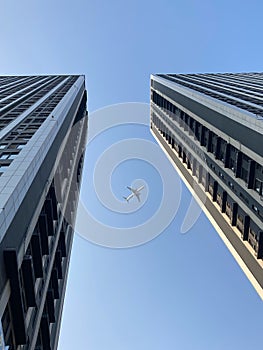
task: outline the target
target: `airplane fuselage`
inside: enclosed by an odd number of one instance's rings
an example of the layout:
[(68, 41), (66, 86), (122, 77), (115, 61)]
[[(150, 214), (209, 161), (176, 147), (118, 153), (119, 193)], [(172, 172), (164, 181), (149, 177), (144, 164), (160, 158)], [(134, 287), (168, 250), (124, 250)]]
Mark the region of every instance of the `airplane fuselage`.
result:
[(123, 197), (128, 203), (129, 201), (129, 200), (135, 196), (136, 196), (136, 197), (140, 203), (140, 194), (141, 190), (145, 187), (143, 186), (138, 187), (140, 188), (135, 189), (131, 187), (127, 186), (127, 187), (132, 193), (127, 197)]

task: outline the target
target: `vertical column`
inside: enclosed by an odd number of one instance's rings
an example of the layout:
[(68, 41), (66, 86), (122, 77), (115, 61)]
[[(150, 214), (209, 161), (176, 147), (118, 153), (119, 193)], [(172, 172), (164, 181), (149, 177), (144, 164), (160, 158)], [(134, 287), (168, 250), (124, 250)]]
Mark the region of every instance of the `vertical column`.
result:
[(197, 162), (195, 158), (193, 158), (192, 174), (194, 177), (196, 174), (196, 164)]
[(199, 171), (198, 178), (198, 182), (201, 183), (202, 179), (202, 175), (203, 169), (202, 165), (199, 165)]
[(232, 226), (236, 226), (237, 218), (238, 205), (235, 201), (232, 205), (232, 211), (231, 220), (231, 224)]
[(169, 131), (169, 141), (168, 141), (171, 146), (172, 144), (172, 140), (171, 131)]
[(56, 319), (55, 318), (54, 298), (54, 294), (53, 289), (48, 289), (46, 297), (46, 303), (48, 315), (49, 321), (51, 323), (55, 323)]
[(215, 202), (217, 198), (218, 184), (218, 182), (216, 181), (214, 181), (213, 188), (213, 193), (212, 198), (213, 202)]
[(196, 121), (195, 120), (194, 127), (194, 134), (196, 139), (198, 139), (198, 131), (199, 123)]
[(244, 241), (247, 241), (248, 239), (249, 231), (250, 221), (250, 217), (247, 215), (245, 215), (244, 220), (244, 227), (243, 234), (241, 236)]
[(58, 275), (58, 279), (62, 279), (63, 278), (62, 267), (62, 255), (60, 250), (57, 250), (55, 254), (55, 262), (57, 270)]
[(24, 256), (21, 269), (22, 269), (23, 280), (24, 284), (24, 288), (27, 306), (31, 307), (35, 307), (36, 305), (35, 290), (34, 288), (35, 284), (35, 278), (33, 268), (33, 267), (32, 257), (28, 255), (25, 256)]
[(201, 146), (204, 146), (205, 144), (205, 130), (206, 132), (205, 128), (206, 129), (202, 124), (201, 127), (201, 137), (200, 142)]
[(21, 282), (20, 282), (16, 250), (14, 249), (9, 249), (4, 251), (4, 258), (7, 275), (9, 279), (11, 291), (10, 302), (12, 316), (12, 320), (15, 338), (17, 344), (26, 344), (27, 339), (26, 338), (25, 318), (23, 304), (21, 289)]
[(181, 145), (178, 145), (178, 155), (181, 159), (182, 155), (182, 149)]
[(212, 148), (212, 136), (213, 134), (211, 130), (209, 130), (208, 133), (208, 141), (206, 147), (208, 152), (211, 152)]
[(169, 130), (166, 126), (165, 130), (165, 134), (166, 140), (169, 144)]
[(259, 259), (263, 258), (263, 231), (260, 231), (258, 237), (258, 242), (257, 257)]
[(248, 178), (247, 185), (248, 189), (252, 189), (254, 185), (255, 175), (255, 168), (256, 162), (253, 160), (249, 160)]
[(187, 160), (187, 168), (190, 169), (191, 169), (191, 155), (192, 154), (188, 153)]
[(48, 197), (45, 201), (45, 211), (47, 219), (48, 233), (49, 236), (53, 236), (54, 234), (53, 217), (53, 212), (52, 203), (51, 199), (48, 199)]
[(209, 175), (205, 169), (203, 167), (203, 174), (202, 179), (203, 177), (203, 183), (205, 190), (205, 192), (208, 192), (209, 182)]
[(52, 286), (54, 293), (54, 297), (55, 299), (59, 299), (59, 292), (58, 277), (58, 273), (56, 268), (53, 268), (51, 275), (51, 280)]
[(238, 151), (236, 157), (236, 166), (235, 177), (239, 178), (241, 174), (242, 162), (242, 152), (240, 151)]
[(230, 155), (230, 145), (228, 142), (226, 145), (224, 159), (224, 167), (227, 168), (229, 167)]
[(218, 136), (217, 135), (216, 143), (215, 158), (218, 159), (219, 159), (221, 144), (221, 138)]
[(179, 125), (181, 128), (184, 124), (184, 112), (182, 111), (180, 111), (179, 121)]
[(59, 241), (59, 245), (61, 253), (62, 258), (63, 257), (66, 257), (67, 255), (66, 242), (66, 238), (64, 229), (62, 226), (60, 233)]
[(184, 150), (183, 149), (182, 156), (183, 163), (186, 163), (186, 154)]
[(226, 206), (227, 196), (227, 192), (225, 191), (223, 191), (222, 196), (222, 204), (221, 209), (222, 213), (225, 213), (226, 211)]
[(189, 117), (184, 113), (184, 124), (183, 124), (185, 132), (186, 130), (187, 132), (189, 128), (188, 124), (188, 121)]
[(49, 324), (48, 315), (46, 314), (44, 314), (41, 319), (40, 329), (41, 331), (42, 345), (44, 350), (51, 350), (50, 343), (50, 335)]
[(39, 215), (38, 226), (38, 231), (40, 232), (40, 236), (42, 253), (44, 255), (48, 255), (49, 253), (48, 236), (48, 232), (47, 219), (45, 214), (41, 213), (40, 217)]
[(43, 275), (42, 254), (40, 242), (40, 237), (35, 233), (34, 232), (31, 238), (31, 244), (32, 252), (33, 264), (35, 276), (37, 278), (42, 278), (43, 276)]
[(54, 220), (58, 220), (57, 207), (57, 201), (55, 189), (54, 185), (52, 184), (50, 187), (49, 191), (49, 195), (52, 203), (52, 210), (53, 218)]
[(174, 148), (175, 142), (173, 137), (171, 137), (171, 142), (172, 148)]

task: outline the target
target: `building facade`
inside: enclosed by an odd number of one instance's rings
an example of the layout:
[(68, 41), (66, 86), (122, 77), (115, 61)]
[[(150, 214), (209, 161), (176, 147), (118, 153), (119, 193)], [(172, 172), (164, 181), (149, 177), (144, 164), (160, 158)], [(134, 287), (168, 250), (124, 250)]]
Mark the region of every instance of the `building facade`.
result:
[(198, 201), (203, 205), (203, 209), (221, 237), (263, 300), (263, 73), (248, 73), (226, 74), (163, 74), (151, 76), (151, 131), (179, 173), (189, 189)]
[(86, 106), (87, 96), (84, 76), (63, 76), (0, 76), (0, 338), (0, 349), (14, 349), (35, 350), (56, 349), (58, 340), (73, 234), (87, 133), (87, 113)]

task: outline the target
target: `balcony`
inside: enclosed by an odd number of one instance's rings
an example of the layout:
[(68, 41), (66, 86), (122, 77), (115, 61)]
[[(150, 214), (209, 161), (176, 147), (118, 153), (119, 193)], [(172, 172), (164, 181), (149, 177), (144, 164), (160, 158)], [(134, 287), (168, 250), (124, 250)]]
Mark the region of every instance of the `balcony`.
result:
[(25, 325), (25, 320), (24, 307), (22, 297), (22, 290), (18, 268), (17, 258), (17, 254), (15, 249), (8, 249), (4, 251), (4, 258), (8, 279), (9, 277), (11, 291), (10, 302), (11, 311), (13, 324), (13, 328), (16, 342), (18, 344), (26, 344), (27, 339)]

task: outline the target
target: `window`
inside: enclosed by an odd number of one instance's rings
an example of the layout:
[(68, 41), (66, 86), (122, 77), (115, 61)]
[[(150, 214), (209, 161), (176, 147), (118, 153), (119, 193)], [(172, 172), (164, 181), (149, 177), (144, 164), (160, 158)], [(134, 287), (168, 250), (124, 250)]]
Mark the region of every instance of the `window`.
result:
[(4, 171), (4, 169), (5, 171), (7, 167), (8, 169), (9, 164), (7, 165), (0, 165), (0, 172)]
[(12, 155), (11, 153), (8, 159), (12, 159), (11, 160), (15, 159), (15, 157), (19, 154), (13, 153)]
[(9, 154), (2, 154), (0, 157), (0, 159), (8, 159)]
[(17, 146), (17, 149), (23, 149), (25, 145), (26, 144), (21, 144)]

